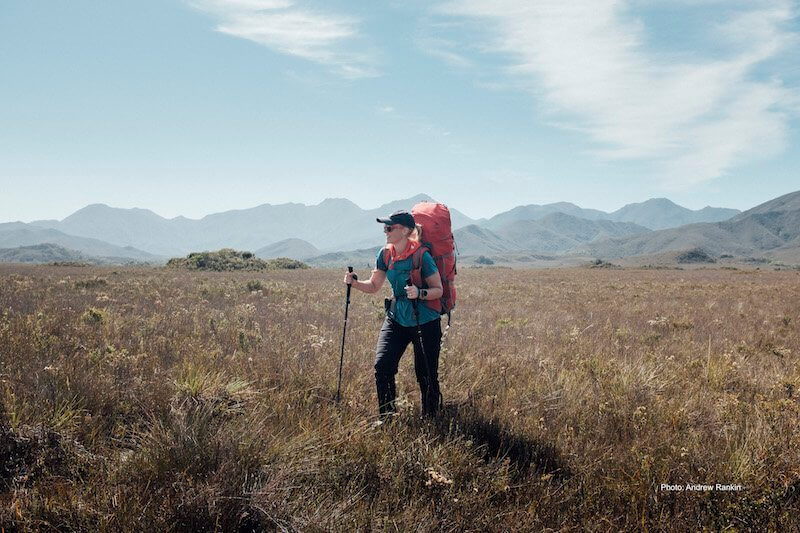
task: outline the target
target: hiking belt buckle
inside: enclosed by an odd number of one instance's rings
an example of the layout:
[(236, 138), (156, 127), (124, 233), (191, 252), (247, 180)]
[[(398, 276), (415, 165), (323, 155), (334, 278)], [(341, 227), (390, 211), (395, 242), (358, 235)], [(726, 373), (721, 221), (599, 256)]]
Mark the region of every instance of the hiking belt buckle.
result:
[(396, 299), (392, 298), (385, 298), (384, 301), (385, 312), (390, 318), (394, 319), (395, 315), (396, 307)]
[(390, 318), (394, 319), (396, 311), (396, 307), (397, 299), (395, 298), (384, 298), (384, 306), (386, 313)]

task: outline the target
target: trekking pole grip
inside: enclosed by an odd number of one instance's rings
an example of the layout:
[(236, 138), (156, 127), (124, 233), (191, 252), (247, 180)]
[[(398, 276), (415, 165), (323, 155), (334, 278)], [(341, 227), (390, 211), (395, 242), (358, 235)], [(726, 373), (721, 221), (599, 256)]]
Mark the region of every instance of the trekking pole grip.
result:
[[(350, 304), (350, 297), (352, 285), (352, 283), (348, 283), (347, 285), (346, 294), (346, 304)], [(353, 268), (352, 266), (348, 266), (348, 272), (351, 273), (353, 272)], [(353, 274), (352, 279), (353, 280), (357, 280), (358, 278), (356, 274)]]
[(409, 287), (414, 285), (413, 284), (410, 277), (406, 281), (405, 287)]
[[(411, 300), (415, 316), (418, 318), (418, 309), (417, 307), (419, 295), (417, 298)], [(406, 287), (413, 286), (413, 284), (411, 280), (411, 278), (408, 278), (406, 282)]]
[[(350, 303), (350, 291), (353, 287), (353, 283), (352, 282), (347, 284), (347, 297), (345, 301), (345, 307), (346, 307), (351, 304)], [(353, 267), (348, 266), (347, 269), (348, 273), (353, 271)], [(354, 273), (353, 278), (354, 279), (358, 279)], [(347, 317), (347, 313), (345, 313), (345, 317)], [(344, 319), (347, 320), (347, 318)]]

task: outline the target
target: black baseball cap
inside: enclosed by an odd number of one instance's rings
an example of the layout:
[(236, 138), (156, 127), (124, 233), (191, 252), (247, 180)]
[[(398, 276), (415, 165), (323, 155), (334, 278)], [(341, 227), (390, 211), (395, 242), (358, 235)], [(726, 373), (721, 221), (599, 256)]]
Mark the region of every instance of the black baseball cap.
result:
[(407, 210), (397, 210), (388, 217), (384, 218), (376, 218), (376, 221), (388, 225), (399, 224), (412, 229), (416, 227), (414, 218)]

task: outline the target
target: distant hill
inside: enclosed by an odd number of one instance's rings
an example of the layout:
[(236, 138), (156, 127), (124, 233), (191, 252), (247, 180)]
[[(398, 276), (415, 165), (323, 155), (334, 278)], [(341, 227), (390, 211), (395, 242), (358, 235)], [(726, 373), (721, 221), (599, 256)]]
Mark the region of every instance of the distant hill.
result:
[(741, 213), (730, 220), (733, 224), (738, 221), (754, 215), (761, 215), (771, 213), (781, 214), (794, 212), (800, 210), (800, 191), (789, 193), (758, 205)]
[(25, 263), (77, 262), (95, 262), (94, 258), (91, 258), (77, 251), (68, 249), (51, 243), (45, 243), (29, 246), (24, 246), (13, 248), (4, 248), (0, 249), (0, 262)]
[(531, 205), (519, 206), (488, 219), (478, 221), (479, 225), (492, 229), (497, 229), (510, 223), (526, 220), (540, 220), (551, 214), (560, 213), (587, 220), (609, 220), (619, 222), (631, 222), (649, 229), (665, 229), (700, 222), (715, 222), (729, 219), (740, 212), (734, 209), (706, 207), (699, 210), (691, 210), (680, 206), (665, 198), (657, 198), (638, 203), (629, 204), (611, 213), (598, 210), (581, 208), (571, 203), (564, 202), (542, 205)]
[(265, 259), (284, 257), (303, 260), (320, 255), (320, 251), (315, 247), (306, 241), (292, 238), (283, 240), (266, 246), (255, 251), (255, 255), (260, 258)]
[(518, 250), (529, 250), (550, 253), (567, 250), (573, 246), (575, 241), (568, 236), (562, 233), (557, 229), (553, 229), (541, 224), (540, 220), (523, 220), (505, 226), (498, 230), (498, 234), (510, 241), (516, 243)]
[(522, 249), (515, 243), (486, 228), (473, 224), (459, 229), (453, 232), (455, 241), (460, 255), (487, 255), (519, 251)]
[(559, 202), (545, 205), (539, 205), (533, 204), (516, 207), (508, 211), (496, 215), (480, 224), (483, 226), (492, 229), (496, 229), (507, 225), (514, 222), (528, 220), (538, 220), (555, 213), (561, 213), (588, 220), (609, 219), (609, 214), (600, 210), (590, 209), (583, 209), (571, 203), (565, 202)]
[(13, 248), (37, 245), (47, 243), (53, 244), (97, 258), (113, 258), (146, 262), (163, 262), (164, 258), (143, 251), (132, 247), (123, 247), (110, 244), (96, 239), (73, 236), (54, 229), (48, 229), (18, 222), (0, 224), (0, 248)]
[(538, 220), (517, 220), (494, 230), (483, 228), (473, 225), (458, 230), (454, 233), (460, 254), (466, 255), (485, 255), (523, 251), (530, 251), (548, 254), (559, 254), (568, 252), (581, 244), (612, 237), (647, 233), (651, 230), (635, 224), (616, 222), (605, 220), (589, 220), (554, 211)]
[[(63, 220), (56, 228), (68, 234), (93, 238), (122, 246), (129, 246), (147, 250), (157, 254), (168, 255), (169, 246), (177, 239), (187, 239), (188, 233), (180, 231), (180, 222), (170, 224), (171, 230), (165, 231), (163, 218), (149, 210), (136, 208), (128, 209), (119, 209), (100, 204), (93, 204), (77, 211)], [(147, 235), (146, 239), (140, 238)]]
[(654, 198), (641, 203), (628, 204), (610, 214), (608, 219), (623, 222), (632, 222), (653, 230), (672, 228), (699, 222), (715, 222), (727, 220), (741, 212), (735, 209), (706, 207), (699, 210), (691, 210), (678, 205), (665, 198)]
[(0, 249), (0, 262), (23, 263), (41, 264), (58, 262), (69, 263), (77, 263), (97, 265), (123, 265), (147, 263), (153, 263), (149, 261), (143, 262), (128, 257), (98, 256), (87, 255), (81, 252), (50, 243), (43, 243), (35, 245)]
[(701, 248), (713, 254), (727, 253), (741, 255), (750, 253), (750, 247), (737, 244), (731, 240), (731, 236), (716, 224), (710, 223), (701, 223), (674, 229), (657, 230), (647, 234), (621, 238), (613, 238), (589, 244), (581, 247), (581, 251), (586, 254), (604, 258), (612, 258), (643, 255), (651, 255), (671, 251), (681, 251), (696, 248)]
[(770, 255), (793, 258), (800, 243), (800, 190), (764, 203), (723, 222), (693, 224), (678, 228), (655, 231), (644, 235), (600, 241), (580, 248), (578, 252), (608, 258), (658, 254), (666, 252), (700, 249), (713, 255), (729, 254), (737, 256)]
[(583, 243), (614, 237), (643, 234), (651, 232), (647, 228), (630, 223), (616, 222), (605, 220), (588, 220), (561, 213), (553, 213), (537, 221), (526, 221), (513, 224), (499, 230), (501, 235), (511, 239), (513, 234), (513, 240), (524, 249), (542, 252), (561, 253), (569, 251)]
[(317, 256), (304, 261), (310, 265), (318, 267), (337, 267), (352, 266), (357, 270), (366, 269), (370, 270), (375, 268), (377, 254), (381, 246), (379, 245), (374, 247), (341, 252), (333, 252)]

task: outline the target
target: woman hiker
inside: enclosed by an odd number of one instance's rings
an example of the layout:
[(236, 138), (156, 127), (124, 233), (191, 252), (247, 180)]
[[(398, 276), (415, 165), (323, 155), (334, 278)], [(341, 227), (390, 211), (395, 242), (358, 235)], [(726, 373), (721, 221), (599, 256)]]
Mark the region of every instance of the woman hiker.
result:
[[(396, 394), (395, 379), (400, 359), (409, 343), (413, 343), (415, 372), (420, 387), (423, 414), (434, 415), (439, 405), (440, 393), (438, 381), (438, 362), (442, 332), (439, 312), (426, 305), (425, 301), (435, 301), (441, 297), (443, 290), (439, 272), (429, 252), (425, 250), (421, 257), (421, 279), (425, 281), (422, 288), (410, 284), (414, 253), (420, 246), (422, 228), (416, 225), (412, 214), (401, 209), (384, 218), (376, 218), (377, 222), (384, 224), (387, 245), (378, 252), (375, 269), (368, 281), (354, 280), (352, 272), (345, 275), (344, 282), (365, 293), (377, 293), (388, 276), (392, 288), (393, 296), (379, 334), (374, 365), (380, 420), (384, 420), (396, 412), (395, 401)], [(419, 330), (422, 338), (421, 347)]]

